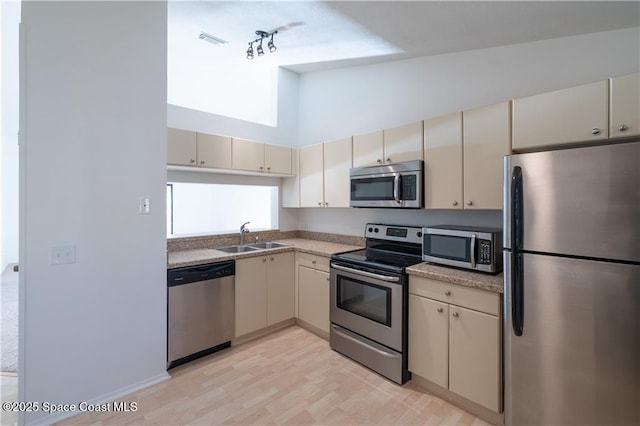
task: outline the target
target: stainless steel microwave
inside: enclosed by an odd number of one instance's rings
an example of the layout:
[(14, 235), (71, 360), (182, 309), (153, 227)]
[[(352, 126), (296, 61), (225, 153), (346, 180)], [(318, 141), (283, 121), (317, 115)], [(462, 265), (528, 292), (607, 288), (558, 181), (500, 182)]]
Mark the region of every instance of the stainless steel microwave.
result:
[(379, 166), (361, 167), (350, 169), (350, 207), (403, 208), (421, 208), (423, 204), (423, 161), (419, 160)]
[(422, 232), (422, 259), (429, 262), (495, 274), (502, 272), (503, 267), (502, 260), (502, 229), (496, 228), (473, 227), (450, 225), (437, 225), (439, 226), (423, 227)]

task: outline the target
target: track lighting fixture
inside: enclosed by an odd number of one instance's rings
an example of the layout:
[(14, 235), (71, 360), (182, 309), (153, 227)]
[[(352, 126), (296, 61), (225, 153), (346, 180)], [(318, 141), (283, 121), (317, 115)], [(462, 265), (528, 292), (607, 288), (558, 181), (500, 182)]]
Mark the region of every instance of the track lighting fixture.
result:
[(278, 50), (273, 41), (274, 36), (278, 31), (267, 32), (258, 30), (254, 33), (259, 37), (249, 42), (249, 47), (247, 51), (247, 59), (251, 60), (254, 56), (253, 49), (253, 43), (259, 43), (256, 49), (258, 56), (264, 56), (264, 50), (262, 45), (263, 39), (271, 37), (267, 44), (268, 49), (272, 53)]

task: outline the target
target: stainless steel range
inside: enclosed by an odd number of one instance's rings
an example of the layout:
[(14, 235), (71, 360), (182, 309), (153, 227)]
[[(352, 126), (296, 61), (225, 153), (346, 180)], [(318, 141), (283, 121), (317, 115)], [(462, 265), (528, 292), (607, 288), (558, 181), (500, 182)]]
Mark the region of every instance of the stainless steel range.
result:
[(410, 378), (407, 368), (407, 323), (408, 281), (405, 268), (421, 262), (421, 247), (422, 227), (375, 224), (367, 224), (365, 230), (366, 248), (333, 255), (331, 259), (330, 276), (330, 347), (396, 382), (402, 384)]

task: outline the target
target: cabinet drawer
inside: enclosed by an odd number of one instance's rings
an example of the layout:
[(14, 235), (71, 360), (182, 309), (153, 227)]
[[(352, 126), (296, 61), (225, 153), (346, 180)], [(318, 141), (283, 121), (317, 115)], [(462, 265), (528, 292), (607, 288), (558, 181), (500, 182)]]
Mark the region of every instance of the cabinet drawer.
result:
[(500, 316), (500, 294), (483, 290), (465, 287), (436, 280), (420, 277), (411, 276), (409, 280), (409, 292), (416, 295), (464, 307), (493, 315)]
[(319, 256), (307, 253), (298, 252), (298, 265), (308, 267), (314, 269), (320, 270), (325, 272), (329, 272), (329, 267), (330, 259), (327, 257)]

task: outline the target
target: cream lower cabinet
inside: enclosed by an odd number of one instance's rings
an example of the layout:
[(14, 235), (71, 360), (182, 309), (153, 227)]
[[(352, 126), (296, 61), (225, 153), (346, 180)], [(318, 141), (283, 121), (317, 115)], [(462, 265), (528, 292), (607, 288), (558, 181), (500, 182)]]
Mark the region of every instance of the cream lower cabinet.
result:
[(304, 253), (298, 253), (298, 279), (297, 283), (298, 295), (297, 318), (325, 333), (328, 335), (330, 323), (329, 314), (330, 307), (329, 264), (329, 259)]
[(425, 278), (411, 276), (409, 287), (409, 349), (408, 360), (409, 370), (416, 375), (497, 413), (502, 412), (502, 377), (500, 295), (496, 293), (465, 287)]
[(293, 252), (276, 254), (267, 254), (251, 258), (236, 260), (235, 295), (235, 338), (261, 329), (284, 320), (294, 317), (295, 293), (294, 256)]

